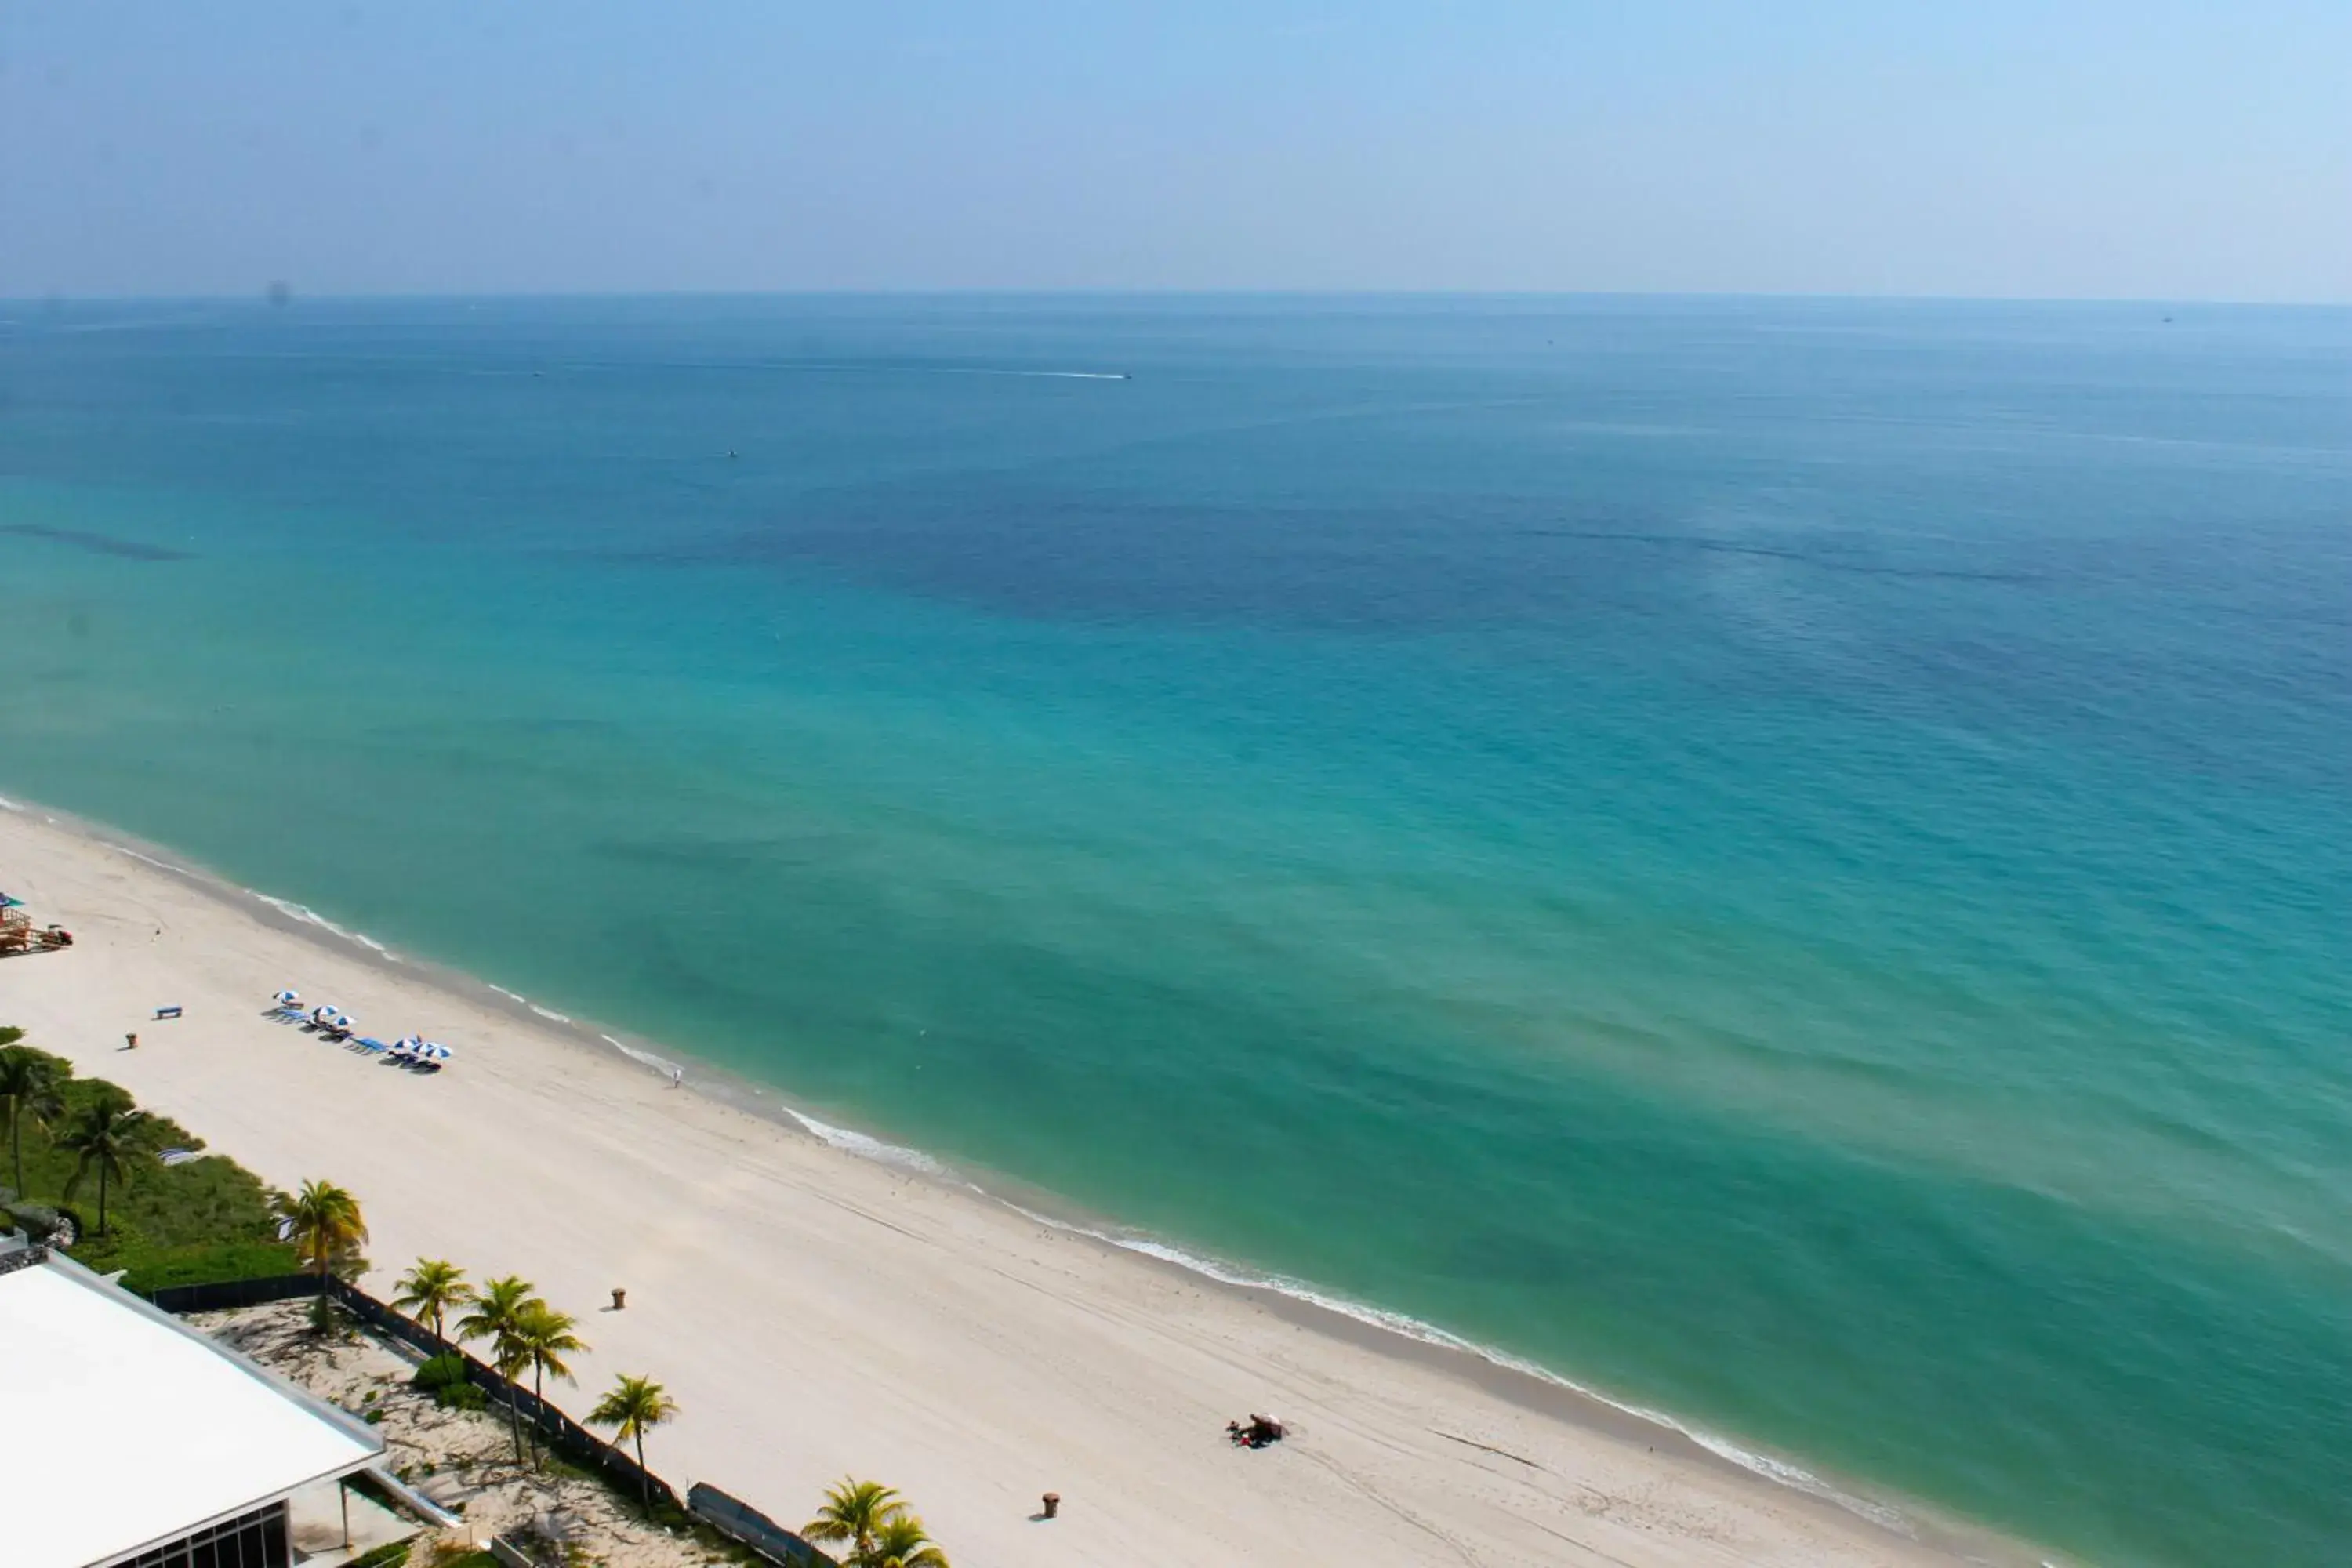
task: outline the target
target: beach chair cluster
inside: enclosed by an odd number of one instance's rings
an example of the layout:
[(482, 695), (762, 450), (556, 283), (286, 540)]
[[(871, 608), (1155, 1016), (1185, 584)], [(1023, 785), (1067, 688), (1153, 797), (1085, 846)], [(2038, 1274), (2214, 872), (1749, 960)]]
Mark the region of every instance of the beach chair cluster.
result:
[(360, 1034), (357, 1021), (332, 1004), (305, 1005), (299, 993), (289, 988), (275, 994), (263, 1016), (343, 1046), (358, 1054), (376, 1058), (383, 1063), (424, 1075), (436, 1074), (455, 1059), (450, 1047), (412, 1035), (388, 1044), (375, 1037)]

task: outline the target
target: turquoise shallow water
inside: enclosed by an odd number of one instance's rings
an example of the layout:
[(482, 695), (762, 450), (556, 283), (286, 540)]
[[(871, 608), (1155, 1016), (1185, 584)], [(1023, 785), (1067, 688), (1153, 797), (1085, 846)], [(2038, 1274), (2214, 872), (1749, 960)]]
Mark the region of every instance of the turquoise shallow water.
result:
[(2339, 1564), (2352, 1549), (2352, 312), (1727, 302), (953, 300), (16, 307), (0, 335), (1, 787), (120, 825), (394, 944), (772, 1082), (824, 1115), (1027, 1181), (1194, 1250), (1403, 1312), (1765, 1447), (2120, 1564)]

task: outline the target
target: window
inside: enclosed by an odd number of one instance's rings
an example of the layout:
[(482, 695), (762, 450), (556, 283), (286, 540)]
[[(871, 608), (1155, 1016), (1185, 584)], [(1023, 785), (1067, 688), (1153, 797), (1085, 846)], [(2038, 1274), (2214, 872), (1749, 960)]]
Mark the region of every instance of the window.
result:
[(286, 1503), (279, 1501), (123, 1561), (116, 1568), (287, 1568), (289, 1563)]

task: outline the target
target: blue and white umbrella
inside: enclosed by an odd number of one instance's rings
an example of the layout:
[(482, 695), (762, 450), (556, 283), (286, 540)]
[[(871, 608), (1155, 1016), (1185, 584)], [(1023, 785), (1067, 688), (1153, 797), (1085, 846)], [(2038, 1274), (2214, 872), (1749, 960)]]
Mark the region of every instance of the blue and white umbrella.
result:
[(437, 1043), (428, 1042), (422, 1047), (425, 1055), (433, 1059), (443, 1060), (451, 1059), (454, 1053), (447, 1046)]
[(356, 1029), (356, 1021), (348, 1015), (339, 1014), (332, 1019), (333, 1026), (341, 1030), (351, 1031)]
[(285, 989), (274, 994), (272, 1000), (282, 1005), (293, 1005), (299, 1004), (300, 999), (298, 992), (290, 989)]
[(422, 1047), (424, 1043), (420, 1037), (412, 1035), (397, 1040), (391, 1048), (395, 1051), (404, 1054), (412, 1052)]

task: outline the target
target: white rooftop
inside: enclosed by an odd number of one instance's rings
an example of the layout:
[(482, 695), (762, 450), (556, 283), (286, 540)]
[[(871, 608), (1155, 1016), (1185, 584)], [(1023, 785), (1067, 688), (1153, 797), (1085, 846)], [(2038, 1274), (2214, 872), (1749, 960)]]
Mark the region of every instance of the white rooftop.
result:
[(347, 1473), (378, 1458), (383, 1443), (368, 1426), (277, 1381), (225, 1348), (72, 1265), (51, 1261), (0, 1275), (0, 1471), (9, 1495), (30, 1505), (9, 1510), (5, 1532), (8, 1568), (90, 1568), (240, 1513), (310, 1482)]

